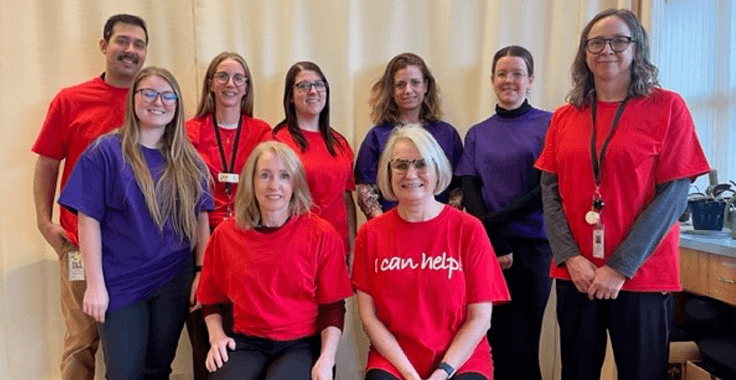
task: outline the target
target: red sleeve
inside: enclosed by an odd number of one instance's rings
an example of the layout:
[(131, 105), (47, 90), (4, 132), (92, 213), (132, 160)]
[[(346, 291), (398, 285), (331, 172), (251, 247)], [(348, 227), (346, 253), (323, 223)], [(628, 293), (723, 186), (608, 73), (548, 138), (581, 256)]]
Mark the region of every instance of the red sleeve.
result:
[(67, 157), (68, 143), (68, 133), (67, 129), (68, 123), (64, 122), (62, 107), (62, 93), (59, 93), (54, 99), (49, 106), (43, 126), (32, 149), (32, 151), (40, 155), (54, 159), (59, 161)]
[(197, 150), (199, 150), (199, 135), (201, 123), (195, 118), (187, 121), (185, 126), (186, 128), (187, 137)]
[(556, 149), (555, 145), (556, 141), (556, 136), (561, 124), (560, 120), (560, 108), (553, 115), (547, 132), (545, 137), (543, 150), (534, 165), (535, 168), (553, 174), (557, 173), (556, 158)]
[(684, 178), (693, 178), (711, 171), (697, 136), (692, 118), (684, 100), (678, 94), (673, 94), (670, 106), (669, 120), (664, 123), (662, 134), (665, 136), (661, 150), (658, 156), (658, 162), (655, 174), (655, 180), (657, 184)]
[(345, 151), (350, 165), (350, 174), (347, 179), (346, 187), (346, 191), (354, 191), (356, 187), (355, 183), (354, 166), (354, 153), (352, 149), (345, 138), (343, 136), (343, 141), (346, 147)]
[(474, 219), (472, 225), (471, 233), (464, 253), (465, 259), (463, 264), (466, 282), (468, 304), (484, 302), (502, 302), (510, 300), (510, 295), (501, 269), (487, 235), (482, 225), (479, 220)]
[(216, 229), (208, 242), (206, 250), (199, 284), (197, 292), (197, 300), (204, 305), (209, 305), (225, 303), (229, 302), (226, 291), (227, 268), (222, 258), (223, 252), (220, 241), (225, 231), (222, 227), (227, 228), (233, 224), (226, 226), (222, 223), (220, 228)]
[(322, 239), (318, 257), (320, 262), (317, 275), (317, 282), (316, 301), (321, 304), (326, 303), (331, 303), (351, 296), (352, 292), (345, 262), (344, 243), (339, 235), (329, 223), (321, 219), (318, 220), (322, 225)]
[(354, 258), (352, 272), (352, 284), (355, 290), (359, 290), (370, 295), (370, 287), (368, 281), (369, 262), (366, 237), (366, 224), (364, 224), (359, 229), (356, 238), (354, 249)]

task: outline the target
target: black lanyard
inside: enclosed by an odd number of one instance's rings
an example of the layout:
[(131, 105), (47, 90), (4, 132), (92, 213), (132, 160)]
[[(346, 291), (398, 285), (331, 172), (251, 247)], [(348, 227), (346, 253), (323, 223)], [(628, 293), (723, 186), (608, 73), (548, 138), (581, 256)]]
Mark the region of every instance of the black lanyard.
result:
[(593, 167), (593, 171), (596, 188), (599, 187), (601, 180), (601, 173), (608, 146), (617, 128), (619, 121), (629, 97), (627, 96), (621, 103), (618, 108), (614, 117), (609, 133), (603, 143), (599, 159), (596, 147), (596, 127), (597, 105), (597, 100), (594, 96), (592, 100), (592, 128), (590, 144), (591, 144), (591, 154)]
[[(212, 119), (219, 151), (220, 157), (223, 167), (223, 173), (233, 173), (234, 171), (235, 164), (238, 147), (238, 144), (241, 132), (242, 126), (242, 117), (240, 117), (238, 121), (238, 125), (233, 145), (231, 162), (228, 164), (225, 153), (224, 147), (215, 115), (213, 114)], [(232, 184), (228, 182), (226, 184), (226, 190), (229, 195), (232, 190)]]

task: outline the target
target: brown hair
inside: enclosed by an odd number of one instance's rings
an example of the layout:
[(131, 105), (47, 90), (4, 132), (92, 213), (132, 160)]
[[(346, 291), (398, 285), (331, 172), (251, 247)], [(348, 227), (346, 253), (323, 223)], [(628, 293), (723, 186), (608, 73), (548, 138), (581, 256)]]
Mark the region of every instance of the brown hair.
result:
[(241, 114), (251, 117), (253, 116), (254, 99), (253, 82), (249, 68), (243, 57), (236, 53), (232, 52), (222, 52), (215, 57), (209, 65), (203, 81), (202, 92), (197, 111), (196, 117), (204, 117), (214, 113), (216, 106), (215, 98), (210, 85), (216, 73), (217, 68), (220, 63), (227, 59), (231, 59), (239, 63), (243, 67), (246, 80), (246, 92), (241, 100)]

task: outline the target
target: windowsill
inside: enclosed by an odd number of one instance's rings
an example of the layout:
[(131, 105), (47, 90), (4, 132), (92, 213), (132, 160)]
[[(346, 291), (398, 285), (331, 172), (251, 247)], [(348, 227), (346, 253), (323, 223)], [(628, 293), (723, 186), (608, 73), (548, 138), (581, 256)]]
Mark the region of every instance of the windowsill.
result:
[(715, 231), (693, 230), (692, 226), (681, 224), (680, 243), (680, 247), (687, 248), (723, 256), (736, 257), (736, 240), (730, 238), (730, 231), (724, 228), (722, 231)]

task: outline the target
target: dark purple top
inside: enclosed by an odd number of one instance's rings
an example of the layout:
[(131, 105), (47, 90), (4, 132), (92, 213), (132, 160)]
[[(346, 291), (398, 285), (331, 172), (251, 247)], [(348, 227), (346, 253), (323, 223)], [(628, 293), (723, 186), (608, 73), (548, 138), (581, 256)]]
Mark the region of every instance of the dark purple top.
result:
[[(481, 192), (488, 211), (497, 212), (518, 197), (527, 193), (539, 185), (539, 174), (533, 166), (543, 147), (544, 139), (552, 113), (532, 108), (522, 115), (514, 118), (502, 118), (496, 115), (472, 127), (466, 135), (464, 153), (455, 171), (456, 176), (476, 176), (480, 178), (483, 185)], [(499, 236), (532, 237), (546, 239), (542, 208), (525, 215), (520, 215), (499, 231)]]
[[(102, 263), (104, 278), (110, 300), (108, 310), (112, 311), (126, 307), (142, 299), (144, 295), (164, 285), (180, 271), (193, 253), (188, 239), (177, 234), (170, 219), (166, 222), (161, 232), (149, 213), (143, 194), (136, 181), (132, 167), (123, 158), (120, 138), (117, 134), (102, 137), (81, 155), (59, 199), (59, 203), (73, 212), (81, 212), (99, 221), (102, 245)], [(160, 151), (140, 146), (155, 184), (161, 176), (166, 162)], [(213, 209), (214, 205), (210, 194), (204, 193), (196, 205), (196, 212)]]
[[(376, 180), (380, 156), (383, 151), (389, 136), (395, 125), (389, 123), (375, 126), (368, 132), (358, 152), (355, 167), (355, 179), (357, 184), (376, 184)], [(451, 125), (442, 121), (422, 125), (426, 130), (432, 134), (442, 148), (454, 171), (463, 153), (462, 141), (456, 129)], [(447, 203), (449, 199), (449, 193), (452, 188), (460, 185), (454, 181), (447, 189), (435, 197), (440, 202)], [(384, 212), (395, 206), (397, 203), (384, 199), (380, 193), (379, 201)]]

